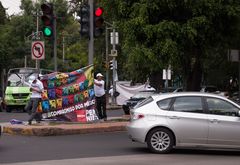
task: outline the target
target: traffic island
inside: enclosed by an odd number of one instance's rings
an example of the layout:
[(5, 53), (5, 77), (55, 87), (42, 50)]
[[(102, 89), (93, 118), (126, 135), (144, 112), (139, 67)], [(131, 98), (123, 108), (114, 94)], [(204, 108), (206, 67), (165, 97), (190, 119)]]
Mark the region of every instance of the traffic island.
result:
[(121, 119), (123, 120), (117, 119), (119, 120), (114, 120), (105, 122), (89, 123), (85, 124), (79, 123), (45, 123), (29, 125), (19, 124), (4, 124), (3, 127), (3, 133), (5, 133), (15, 135), (39, 136), (51, 136), (66, 135), (79, 134), (96, 133), (111, 132), (122, 131), (126, 131), (126, 126), (128, 122), (126, 119)]

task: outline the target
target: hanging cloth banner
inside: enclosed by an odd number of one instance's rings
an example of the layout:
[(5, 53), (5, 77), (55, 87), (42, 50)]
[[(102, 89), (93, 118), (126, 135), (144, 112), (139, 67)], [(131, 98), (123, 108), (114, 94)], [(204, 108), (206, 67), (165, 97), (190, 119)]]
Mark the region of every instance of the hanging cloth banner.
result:
[(84, 122), (82, 123), (98, 120), (98, 118), (95, 109), (95, 98), (93, 86), (94, 75), (93, 72), (93, 65), (85, 67), (68, 73), (53, 73), (45, 75), (43, 77), (41, 80), (44, 86), (44, 92), (42, 95), (42, 100), (39, 105), (38, 109), (42, 114), (43, 119), (47, 119), (52, 118), (59, 120), (67, 121), (80, 122)]

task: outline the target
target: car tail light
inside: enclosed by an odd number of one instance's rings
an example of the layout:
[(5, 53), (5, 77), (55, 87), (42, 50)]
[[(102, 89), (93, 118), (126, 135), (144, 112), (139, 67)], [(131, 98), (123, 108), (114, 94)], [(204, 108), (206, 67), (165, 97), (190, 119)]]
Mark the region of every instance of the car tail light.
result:
[(131, 117), (133, 119), (131, 120), (136, 120), (141, 119), (145, 117), (144, 114), (134, 113), (133, 113)]

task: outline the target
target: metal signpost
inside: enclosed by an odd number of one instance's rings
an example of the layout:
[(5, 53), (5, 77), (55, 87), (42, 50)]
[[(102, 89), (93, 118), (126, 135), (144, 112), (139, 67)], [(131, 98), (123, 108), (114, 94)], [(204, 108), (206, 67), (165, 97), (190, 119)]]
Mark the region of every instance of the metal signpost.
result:
[(168, 80), (171, 80), (171, 71), (168, 67), (167, 69), (163, 69), (163, 75), (162, 79), (165, 80), (165, 89), (167, 93), (168, 91)]
[(116, 32), (114, 26), (113, 28), (113, 32), (111, 32), (111, 43), (113, 47), (111, 51), (111, 56), (113, 57), (112, 61), (113, 65), (113, 78), (112, 76), (113, 84), (113, 95), (114, 93), (113, 100), (113, 104), (116, 104), (116, 96), (115, 98), (116, 89), (117, 73), (117, 65), (116, 67), (117, 62), (116, 57), (117, 57), (117, 53), (116, 46), (118, 43), (118, 32)]

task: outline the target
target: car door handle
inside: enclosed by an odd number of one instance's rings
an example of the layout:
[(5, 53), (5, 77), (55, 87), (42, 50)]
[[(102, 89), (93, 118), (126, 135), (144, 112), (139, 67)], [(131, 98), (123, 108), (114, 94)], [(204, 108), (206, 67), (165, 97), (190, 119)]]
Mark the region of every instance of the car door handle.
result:
[(169, 116), (170, 119), (180, 119), (180, 117), (176, 116)]
[(220, 121), (216, 119), (210, 119), (208, 120), (212, 123), (219, 123)]

